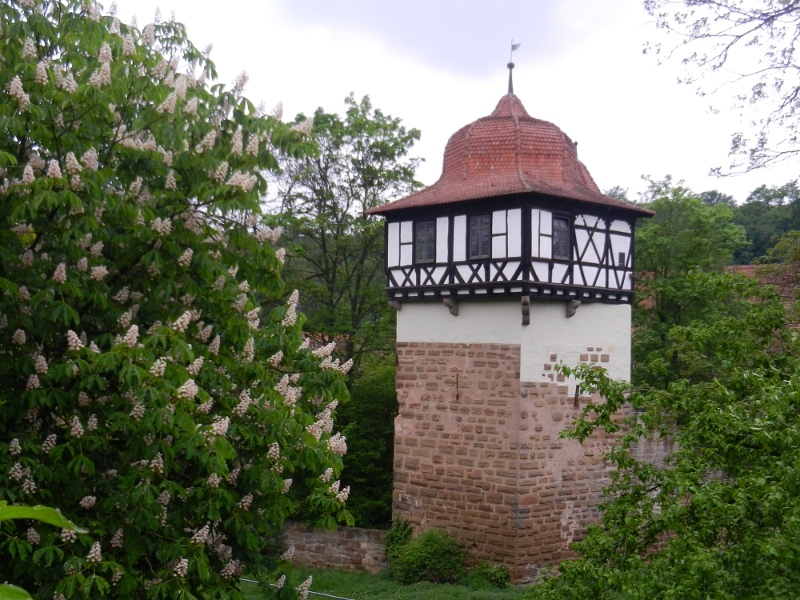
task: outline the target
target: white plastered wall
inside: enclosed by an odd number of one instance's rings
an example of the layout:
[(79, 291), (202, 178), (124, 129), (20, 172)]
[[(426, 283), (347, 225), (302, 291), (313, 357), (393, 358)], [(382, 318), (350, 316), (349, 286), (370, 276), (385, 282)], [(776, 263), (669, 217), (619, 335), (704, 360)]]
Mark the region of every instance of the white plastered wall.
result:
[[(598, 362), (615, 379), (630, 380), (631, 350), (631, 306), (626, 304), (585, 303), (580, 306), (573, 317), (567, 319), (564, 301), (531, 300), (529, 325), (522, 325), (521, 305), (519, 300), (460, 302), (458, 316), (452, 316), (442, 303), (405, 303), (397, 315), (397, 341), (428, 343), (483, 343), (516, 344), (521, 346), (521, 381), (551, 381), (552, 372), (544, 369), (553, 354), (557, 355), (557, 361), (573, 367), (579, 363), (582, 355), (608, 355), (608, 362)], [(569, 394), (574, 393), (574, 382), (569, 382)]]

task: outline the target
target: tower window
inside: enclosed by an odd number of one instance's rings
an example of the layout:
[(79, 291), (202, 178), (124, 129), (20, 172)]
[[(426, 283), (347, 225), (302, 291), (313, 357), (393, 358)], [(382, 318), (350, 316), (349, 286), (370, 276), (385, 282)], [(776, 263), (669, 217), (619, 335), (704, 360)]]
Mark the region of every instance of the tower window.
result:
[(624, 252), (619, 252), (618, 255), (618, 259), (617, 266), (619, 267), (623, 267), (625, 266), (626, 258), (626, 253)]
[(553, 250), (552, 254), (555, 259), (569, 260), (570, 256), (570, 231), (568, 219), (562, 218), (554, 217), (552, 223), (552, 230), (553, 236), (552, 238)]
[(491, 250), (491, 215), (470, 216), (469, 227), (469, 258), (489, 258)]
[(416, 263), (428, 263), (435, 262), (435, 221), (416, 222), (415, 237)]

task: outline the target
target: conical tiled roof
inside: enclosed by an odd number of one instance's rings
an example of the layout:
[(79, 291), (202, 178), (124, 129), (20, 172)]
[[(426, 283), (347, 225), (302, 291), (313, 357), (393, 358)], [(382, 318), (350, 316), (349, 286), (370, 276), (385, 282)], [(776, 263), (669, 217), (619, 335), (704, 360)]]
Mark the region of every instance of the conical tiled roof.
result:
[(642, 215), (652, 215), (651, 211), (629, 204), (602, 194), (586, 168), (577, 158), (576, 144), (554, 124), (530, 117), (516, 94), (509, 94), (501, 98), (493, 113), (462, 128), (451, 137), (445, 148), (442, 175), (436, 183), (414, 194), (371, 210), (374, 215), (402, 209), (429, 206), (522, 193), (538, 193), (610, 207), (626, 209)]

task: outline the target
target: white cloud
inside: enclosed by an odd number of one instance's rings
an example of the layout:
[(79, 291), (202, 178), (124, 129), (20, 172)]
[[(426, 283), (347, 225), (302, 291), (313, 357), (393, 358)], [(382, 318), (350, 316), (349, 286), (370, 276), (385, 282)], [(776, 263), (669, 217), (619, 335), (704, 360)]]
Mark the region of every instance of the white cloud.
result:
[[(486, 34), (498, 39), (486, 46), (496, 58), (496, 72), (487, 76), (482, 68), (457, 68), (458, 52), (447, 55), (448, 66), (430, 58), (430, 53), (411, 51), (419, 41), (411, 29), (405, 47), (402, 36), (386, 34), (381, 28), (360, 27), (357, 19), (329, 22), (287, 14), (279, 0), (229, 0), (225, 3), (173, 0), (161, 7), (164, 16), (174, 9), (177, 19), (187, 25), (190, 39), (199, 46), (214, 42), (213, 56), (222, 82), (230, 82), (243, 69), (251, 75), (246, 94), (257, 104), (263, 99), (269, 108), (282, 99), (286, 119), (301, 111), (308, 115), (321, 105), (328, 111), (342, 111), (344, 98), (351, 90), (359, 97), (369, 93), (375, 106), (423, 132), (415, 153), (426, 159), (418, 178), (430, 185), (439, 175), (445, 142), (458, 128), (490, 112), (506, 89), (508, 40), (512, 36), (523, 45), (515, 55), (515, 90), (532, 116), (552, 121), (579, 143), (579, 154), (602, 189), (618, 184), (635, 192), (644, 188), (639, 176), (646, 173), (658, 178), (668, 173), (687, 182), (694, 190), (718, 189), (743, 200), (749, 191), (762, 183), (781, 184), (797, 176), (791, 164), (737, 178), (715, 179), (708, 176), (709, 167), (727, 164), (729, 134), (743, 127), (734, 113), (708, 114), (708, 99), (697, 98), (692, 89), (675, 84), (678, 72), (675, 66), (656, 67), (655, 59), (641, 54), (642, 43), (655, 35), (637, 0), (575, 0), (536, 3), (523, 25), (540, 14), (548, 30), (546, 38), (560, 40), (552, 52), (535, 39), (541, 28), (522, 26), (510, 14), (508, 36), (497, 33), (498, 23)], [(135, 10), (140, 26), (151, 20), (158, 3), (151, 0), (118, 0), (120, 18), (128, 21)], [(479, 43), (454, 28), (442, 30), (444, 42), (459, 45)], [(481, 11), (471, 10), (464, 13), (473, 18)]]

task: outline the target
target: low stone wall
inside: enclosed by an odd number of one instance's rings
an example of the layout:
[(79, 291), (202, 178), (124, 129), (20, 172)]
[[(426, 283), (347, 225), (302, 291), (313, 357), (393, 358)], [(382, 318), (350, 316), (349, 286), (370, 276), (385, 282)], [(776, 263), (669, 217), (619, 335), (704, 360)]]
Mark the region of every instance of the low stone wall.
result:
[(361, 570), (374, 573), (387, 568), (384, 546), (384, 537), (387, 531), (347, 527), (339, 527), (336, 531), (322, 530), (297, 522), (286, 522), (283, 527), (285, 547), (295, 546), (295, 552), (293, 562), (298, 565), (316, 568), (339, 568), (347, 570)]

